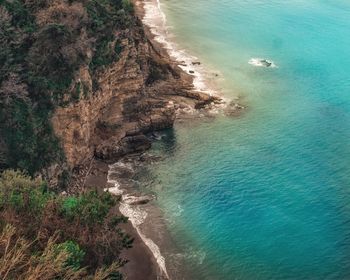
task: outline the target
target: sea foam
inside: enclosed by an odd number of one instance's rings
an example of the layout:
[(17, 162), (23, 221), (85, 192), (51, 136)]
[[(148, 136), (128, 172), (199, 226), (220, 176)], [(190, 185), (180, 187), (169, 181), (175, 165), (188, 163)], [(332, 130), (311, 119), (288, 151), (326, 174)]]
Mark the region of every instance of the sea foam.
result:
[(104, 190), (118, 196), (121, 196), (121, 200), (119, 210), (124, 216), (128, 217), (133, 226), (142, 240), (150, 250), (155, 258), (160, 269), (166, 278), (170, 279), (166, 268), (165, 259), (162, 255), (159, 248), (152, 239), (148, 238), (141, 230), (140, 227), (144, 222), (148, 216), (147, 212), (140, 207), (131, 203), (135, 197), (131, 195), (126, 193), (116, 178), (115, 178), (116, 169), (120, 168), (129, 169), (127, 170), (132, 171), (131, 165), (120, 161), (110, 166), (109, 167), (107, 178), (107, 183), (114, 185), (114, 187), (107, 188)]
[(154, 36), (154, 40), (160, 43), (168, 52), (169, 56), (177, 62), (179, 67), (184, 71), (189, 74), (193, 76), (193, 83), (195, 90), (201, 92), (205, 93), (209, 95), (217, 95), (218, 93), (213, 89), (208, 87), (205, 77), (205, 70), (200, 63), (196, 63), (198, 60), (198, 58), (194, 56), (189, 54), (186, 50), (182, 49), (174, 42), (170, 39), (172, 35), (170, 34), (169, 29), (167, 25), (166, 16), (162, 10), (160, 0), (150, 0), (148, 1), (144, 1), (145, 14), (143, 19), (143, 23), (149, 27), (151, 31)]
[(261, 58), (252, 58), (247, 62), (251, 65), (258, 67), (275, 68), (277, 67), (275, 63), (272, 61), (267, 59)]

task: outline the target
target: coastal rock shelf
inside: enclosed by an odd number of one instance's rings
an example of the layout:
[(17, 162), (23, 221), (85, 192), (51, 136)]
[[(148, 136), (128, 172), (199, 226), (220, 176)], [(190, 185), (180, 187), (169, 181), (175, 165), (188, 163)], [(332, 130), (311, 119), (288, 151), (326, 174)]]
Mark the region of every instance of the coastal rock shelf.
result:
[[(126, 35), (131, 39), (123, 41), (121, 57), (117, 62), (100, 73), (98, 80), (98, 91), (89, 93), (89, 97), (67, 107), (61, 107), (56, 110), (52, 120), (55, 131), (62, 141), (68, 163), (71, 167), (84, 166), (94, 157), (106, 160), (116, 160), (125, 154), (142, 151), (148, 149), (150, 144), (143, 135), (149, 132), (172, 127), (176, 117), (176, 111), (180, 108), (202, 108), (207, 105), (221, 102), (219, 98), (195, 91), (192, 84), (192, 78), (175, 65), (163, 51), (149, 40), (145, 34), (143, 27), (138, 25)], [(86, 67), (82, 67), (76, 80), (85, 84), (92, 85), (92, 80)]]

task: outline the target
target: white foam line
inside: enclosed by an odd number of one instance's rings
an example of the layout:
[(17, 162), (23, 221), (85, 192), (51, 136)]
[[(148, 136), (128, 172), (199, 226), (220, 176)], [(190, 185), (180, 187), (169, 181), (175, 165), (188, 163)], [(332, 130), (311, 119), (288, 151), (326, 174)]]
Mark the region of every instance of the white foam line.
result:
[(170, 35), (166, 23), (166, 15), (162, 12), (160, 0), (143, 0), (145, 12), (143, 23), (148, 26), (155, 37), (154, 39), (158, 42), (162, 44), (167, 51), (171, 58), (178, 62), (178, 66), (184, 71), (189, 74), (193, 76), (193, 85), (195, 90), (211, 95), (217, 94), (217, 92), (212, 89), (208, 88), (208, 87), (205, 81), (204, 76), (201, 72), (205, 72), (203, 68), (197, 65), (193, 65), (192, 62), (197, 62), (199, 59), (189, 54), (184, 50), (179, 48), (177, 44), (169, 40)]
[(119, 183), (116, 179), (111, 179), (111, 175), (113, 172), (112, 168), (116, 166), (121, 166), (131, 168), (120, 162), (116, 162), (118, 163), (109, 166), (107, 178), (107, 182), (115, 186), (111, 188), (107, 188), (104, 190), (109, 192), (115, 195), (121, 195), (122, 197), (119, 209), (124, 216), (128, 217), (133, 226), (144, 243), (150, 250), (156, 260), (158, 265), (162, 272), (166, 277), (168, 279), (170, 279), (166, 268), (165, 259), (162, 255), (158, 246), (154, 242), (153, 240), (145, 236), (140, 230), (139, 226), (143, 224), (148, 215), (146, 211), (141, 210), (139, 206), (132, 206), (126, 203), (130, 198), (129, 194), (124, 194), (124, 190), (121, 187)]
[(136, 230), (142, 240), (151, 251), (155, 258), (159, 267), (166, 277), (168, 279), (170, 279), (166, 268), (165, 259), (162, 255), (159, 248), (152, 239), (146, 237), (141, 231), (139, 227), (144, 221), (148, 214), (137, 207), (134, 208), (130, 205), (126, 203), (121, 203), (120, 208), (121, 213), (125, 216), (129, 218), (130, 221)]

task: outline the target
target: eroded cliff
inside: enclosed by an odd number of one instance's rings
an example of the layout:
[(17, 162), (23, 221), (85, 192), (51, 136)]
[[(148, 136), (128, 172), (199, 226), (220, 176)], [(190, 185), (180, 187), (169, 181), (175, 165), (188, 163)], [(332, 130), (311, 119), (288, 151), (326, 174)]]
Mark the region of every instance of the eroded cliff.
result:
[(188, 106), (194, 107), (198, 104), (209, 103), (218, 99), (194, 91), (192, 85), (192, 79), (172, 62), (166, 54), (149, 39), (140, 21), (137, 25), (119, 36), (124, 38), (120, 43), (122, 49), (119, 60), (99, 72), (97, 77), (91, 77), (86, 66), (82, 66), (76, 77), (75, 82), (84, 85), (80, 88), (88, 89), (88, 93), (77, 102), (66, 107), (61, 107), (56, 110), (52, 119), (54, 130), (61, 140), (69, 167), (74, 168), (85, 165), (95, 157), (105, 160), (116, 160), (123, 155), (148, 149), (152, 143), (144, 136), (147, 132), (172, 127), (176, 116), (176, 110)]

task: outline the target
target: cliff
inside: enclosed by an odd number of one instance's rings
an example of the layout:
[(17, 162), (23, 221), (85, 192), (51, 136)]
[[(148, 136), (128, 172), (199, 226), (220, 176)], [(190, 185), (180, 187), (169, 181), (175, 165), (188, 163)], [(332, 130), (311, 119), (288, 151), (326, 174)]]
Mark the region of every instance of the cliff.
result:
[(216, 100), (203, 94), (194, 92), (192, 88), (191, 76), (184, 73), (171, 61), (166, 53), (152, 41), (148, 31), (144, 28), (131, 3), (127, 0), (108, 0), (104, 1), (92, 0), (44, 0), (40, 1), (22, 0), (0, 0), (0, 171), (9, 168), (23, 170), (34, 176), (41, 174), (53, 186), (66, 187), (71, 170), (79, 171), (94, 158), (114, 161), (128, 153), (147, 149), (151, 144), (144, 135), (151, 131), (171, 127), (174, 121), (177, 109), (183, 107), (199, 107)]
[(115, 160), (128, 153), (144, 151), (152, 145), (145, 135), (149, 132), (172, 127), (176, 116), (177, 109), (189, 106), (194, 108), (200, 104), (214, 102), (218, 99), (193, 91), (191, 76), (181, 71), (160, 48), (151, 41), (139, 20), (137, 25), (125, 31), (121, 45), (122, 50), (119, 60), (99, 72), (96, 81), (98, 90), (94, 91), (92, 78), (86, 66), (81, 67), (75, 79), (75, 83), (81, 83), (88, 86), (88, 97), (66, 107), (57, 108), (52, 119), (53, 126), (56, 134), (61, 140), (68, 164), (72, 168), (86, 165), (94, 157), (104, 160)]
[[(125, 155), (144, 151), (152, 145), (146, 133), (172, 127), (178, 112), (188, 108), (202, 108), (220, 99), (193, 90), (191, 76), (185, 73), (172, 61), (164, 50), (152, 40), (150, 32), (143, 26), (130, 1), (126, 0), (0, 0), (0, 196), (6, 198), (0, 214), (5, 223), (14, 227), (29, 242), (34, 245), (27, 253), (29, 258), (39, 248), (44, 251), (45, 245), (56, 232), (60, 231), (59, 243), (74, 242), (74, 247), (81, 252), (81, 261), (76, 267), (87, 267), (85, 275), (104, 270), (106, 266), (113, 265), (108, 273), (121, 272), (127, 275), (129, 279), (155, 279), (158, 268), (150, 250), (118, 210), (119, 200), (104, 192), (99, 193), (95, 188), (105, 188), (107, 163), (116, 161)], [(130, 261), (121, 271), (125, 259)], [(52, 273), (61, 273), (55, 267)], [(14, 278), (24, 271), (17, 271)], [(127, 232), (136, 239), (131, 239)], [(15, 172), (10, 169), (23, 171)]]
[[(27, 205), (18, 210), (18, 203), (7, 208), (2, 207), (0, 213), (7, 223), (16, 227), (19, 232), (23, 231), (26, 239), (33, 240), (38, 236), (43, 237), (40, 231), (44, 229), (46, 241), (57, 231), (61, 231), (60, 242), (74, 241), (88, 254), (82, 258), (82, 267), (87, 267), (91, 273), (116, 261), (123, 265), (125, 258), (131, 261), (121, 270), (131, 279), (155, 279), (158, 267), (150, 251), (129, 223), (122, 225), (127, 220), (118, 213), (118, 201), (109, 194), (87, 191), (88, 187), (103, 188), (106, 183), (106, 163), (113, 162), (128, 154), (146, 151), (152, 145), (146, 133), (172, 127), (178, 113), (184, 109), (202, 108), (221, 100), (194, 90), (191, 76), (181, 70), (158, 44), (153, 41), (151, 33), (143, 26), (130, 1), (126, 0), (0, 0), (0, 182), (0, 192), (17, 196), (19, 191)], [(101, 210), (101, 220), (84, 223), (91, 218), (87, 213), (94, 217), (96, 207)], [(21, 219), (13, 220), (7, 212), (12, 213), (15, 209)], [(25, 175), (7, 169), (21, 170), (39, 181), (34, 181)], [(133, 249), (126, 232), (135, 237)], [(31, 206), (39, 203), (38, 212), (32, 212)], [(62, 217), (64, 207), (68, 207), (67, 217)], [(109, 217), (114, 219), (112, 229)], [(102, 246), (101, 252), (93, 246)], [(86, 237), (86, 233), (97, 235)], [(111, 270), (120, 271), (119, 266)], [(33, 225), (28, 228), (28, 220)], [(35, 200), (29, 203), (28, 197)], [(34, 188), (36, 196), (31, 195)], [(42, 181), (37, 177), (42, 177), (46, 182)], [(61, 190), (66, 189), (69, 195)]]
[[(69, 168), (73, 171), (73, 182), (76, 188), (84, 187), (86, 178), (93, 178), (91, 182), (86, 182), (88, 186), (103, 187), (107, 176), (105, 168), (96, 172), (95, 158), (107, 162), (115, 162), (121, 157), (130, 153), (146, 151), (152, 145), (146, 134), (150, 132), (172, 127), (176, 118), (178, 110), (189, 107), (194, 108), (219, 101), (219, 99), (194, 91), (191, 76), (182, 71), (152, 39), (150, 32), (137, 20), (137, 25), (120, 35), (126, 38), (121, 41), (121, 51), (119, 60), (97, 73), (97, 77), (92, 77), (87, 66), (81, 67), (75, 78), (75, 84), (82, 84), (87, 86), (89, 92), (77, 102), (65, 107), (60, 107), (56, 109), (52, 119), (54, 131), (61, 141)], [(121, 271), (130, 279), (163, 279), (157, 263), (149, 249), (143, 242), (129, 222), (126, 229), (129, 234), (135, 238), (133, 248), (128, 250), (123, 256), (130, 261)], [(93, 87), (93, 78), (97, 81)], [(95, 170), (90, 170), (93, 164)], [(94, 87), (99, 88), (94, 92)]]

